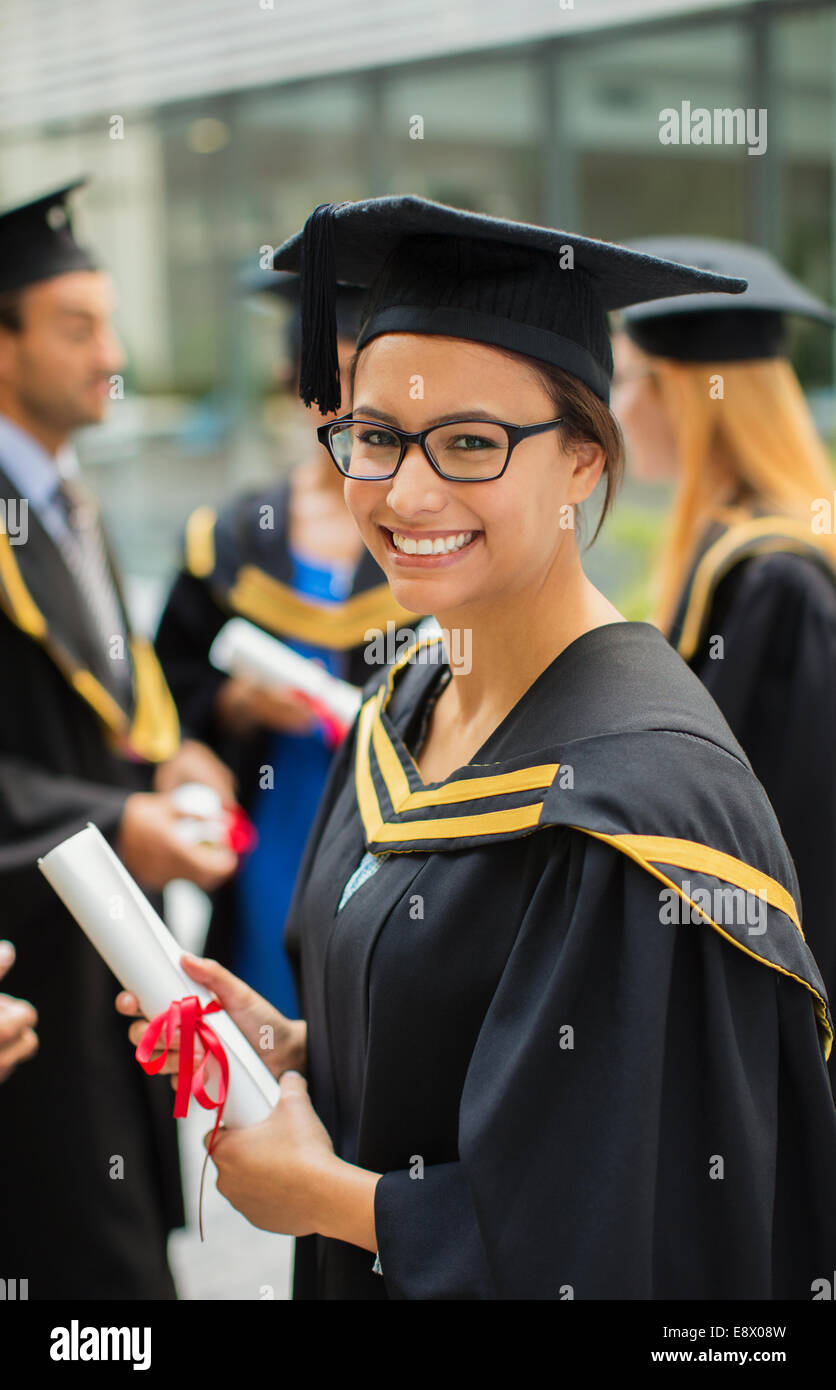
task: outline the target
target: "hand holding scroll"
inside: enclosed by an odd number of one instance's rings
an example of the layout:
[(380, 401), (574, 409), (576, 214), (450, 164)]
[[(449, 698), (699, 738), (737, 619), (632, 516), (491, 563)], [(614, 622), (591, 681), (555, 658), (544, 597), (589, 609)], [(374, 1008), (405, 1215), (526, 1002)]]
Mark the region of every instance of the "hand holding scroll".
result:
[(148, 889), (158, 889), (177, 878), (190, 880), (207, 892), (212, 892), (236, 870), (238, 857), (230, 848), (186, 843), (178, 836), (177, 825), (184, 817), (177, 807), (171, 793), (154, 792), (148, 793), (136, 792), (126, 799), (116, 838), (115, 848), (122, 861), (136, 880)]
[[(6, 1079), (20, 1062), (34, 1055), (38, 1049), (38, 1039), (33, 1027), (37, 1022), (37, 1012), (29, 1002), (0, 993), (0, 1082)], [(15, 956), (14, 949), (10, 942), (0, 942), (0, 980), (14, 963)]]
[[(236, 976), (213, 960), (185, 954), (181, 958), (181, 965), (191, 979), (214, 993), (221, 1004), (276, 1079), (289, 1069), (305, 1071), (306, 1025), (303, 1020), (290, 1020)], [(130, 1027), (128, 1037), (138, 1047), (149, 1021), (143, 1017), (136, 996), (124, 990), (117, 996), (116, 1007), (118, 1012), (138, 1019)], [(171, 1084), (175, 1087), (179, 1056), (176, 1035), (162, 1071), (173, 1074)]]

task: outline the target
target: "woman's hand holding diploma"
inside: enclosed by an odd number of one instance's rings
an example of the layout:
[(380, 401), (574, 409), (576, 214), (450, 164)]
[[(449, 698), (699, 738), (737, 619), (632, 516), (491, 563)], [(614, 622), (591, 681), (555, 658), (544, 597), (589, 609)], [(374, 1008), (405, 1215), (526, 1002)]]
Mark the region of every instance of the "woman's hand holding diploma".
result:
[[(306, 1022), (288, 1019), (271, 1004), (216, 961), (183, 954), (180, 964), (192, 980), (215, 993), (220, 1003), (281, 1084), (281, 1098), (265, 1122), (245, 1128), (219, 1131), (211, 1154), (218, 1170), (218, 1190), (254, 1225), (270, 1231), (299, 1236), (314, 1232), (352, 1243), (374, 1252), (377, 1248), (374, 1223), (374, 1192), (379, 1175), (345, 1162), (336, 1155), (330, 1138), (309, 1100), (305, 1078), (299, 1073), (306, 1060)], [(135, 996), (125, 990), (117, 996), (116, 1010), (136, 1019), (128, 1031), (131, 1042), (138, 1046), (147, 1026)], [(162, 1071), (171, 1075), (175, 1087), (179, 1058), (176, 1034)]]
[(212, 892), (234, 873), (238, 864), (238, 858), (234, 851), (224, 846), (188, 844), (178, 836), (178, 824), (186, 818), (178, 808), (170, 792), (134, 792), (126, 799), (114, 844), (114, 848), (131, 875), (145, 888), (158, 890), (176, 878), (188, 879), (206, 892)]
[(318, 1234), (377, 1251), (373, 1200), (380, 1175), (343, 1161), (335, 1154), (330, 1137), (310, 1102), (306, 1079), (295, 1071), (286, 1071), (281, 1078), (281, 1096), (271, 1115), (259, 1124), (243, 1129), (219, 1131), (211, 1156), (218, 1169), (217, 1190), (254, 1225), (265, 1230), (297, 1236)]
[(237, 800), (237, 779), (231, 770), (205, 743), (192, 739), (183, 739), (176, 754), (168, 761), (157, 766), (153, 781), (154, 791), (164, 793), (171, 792), (184, 784), (196, 782), (209, 787), (216, 791), (224, 805), (233, 805)]
[[(216, 961), (184, 953), (181, 959), (182, 967), (195, 982), (214, 992), (224, 1010), (236, 1024), (272, 1074), (278, 1079), (286, 1069), (303, 1069), (305, 1065), (306, 1024), (304, 1020), (289, 1020), (266, 1000)], [(124, 990), (116, 998), (117, 1012), (138, 1018), (130, 1027), (128, 1035), (133, 1045), (138, 1046), (149, 1022), (143, 1017), (136, 996)], [(172, 1085), (176, 1087), (176, 1074), (179, 1062), (179, 1035), (176, 1034), (162, 1070), (164, 1074), (173, 1073)], [(161, 1042), (155, 1050), (154, 1057), (163, 1050)]]
[(231, 677), (220, 687), (216, 699), (216, 713), (221, 723), (233, 732), (242, 733), (261, 727), (280, 732), (304, 735), (313, 732), (316, 721), (309, 704), (302, 695), (286, 686), (269, 687), (261, 682), (245, 677)]

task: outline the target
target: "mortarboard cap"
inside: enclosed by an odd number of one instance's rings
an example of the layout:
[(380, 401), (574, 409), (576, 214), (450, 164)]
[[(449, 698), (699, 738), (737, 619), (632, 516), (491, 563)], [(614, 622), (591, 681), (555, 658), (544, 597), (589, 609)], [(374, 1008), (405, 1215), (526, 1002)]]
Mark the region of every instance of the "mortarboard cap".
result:
[(0, 214), (0, 292), (16, 290), (37, 282), (77, 270), (91, 270), (97, 268), (90, 254), (75, 241), (67, 205), (68, 196), (88, 183), (88, 179), (81, 178), (68, 185), (8, 211)]
[(796, 315), (836, 325), (836, 313), (793, 278), (764, 249), (718, 239), (681, 236), (646, 238), (634, 245), (650, 254), (683, 261), (720, 274), (745, 277), (749, 285), (739, 299), (732, 300), (710, 292), (688, 300), (668, 298), (627, 308), (623, 316), (625, 330), (638, 347), (651, 355), (693, 362), (756, 360), (786, 355), (786, 316)]
[(338, 280), (370, 288), (357, 347), (384, 333), (401, 332), (455, 336), (502, 347), (563, 368), (587, 384), (602, 400), (608, 400), (612, 365), (606, 312), (643, 299), (710, 290), (740, 292), (746, 282), (677, 265), (637, 251), (556, 230), (481, 215), (412, 196), (391, 196), (352, 203), (326, 204), (316, 209), (301, 231), (277, 249), (274, 267), (302, 272), (302, 352), (299, 395), (326, 415), (339, 407), (340, 391), (334, 324), (334, 288)]

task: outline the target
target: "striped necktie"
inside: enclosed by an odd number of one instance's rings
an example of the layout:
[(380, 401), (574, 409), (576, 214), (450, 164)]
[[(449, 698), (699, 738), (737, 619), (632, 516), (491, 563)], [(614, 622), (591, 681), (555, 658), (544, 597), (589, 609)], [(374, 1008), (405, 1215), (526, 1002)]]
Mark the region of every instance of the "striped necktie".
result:
[(132, 678), (126, 628), (111, 569), (97, 507), (93, 498), (76, 478), (63, 477), (56, 491), (66, 515), (68, 529), (59, 544), (65, 560), (76, 581), (85, 608), (100, 643), (103, 667), (109, 677), (109, 685), (123, 705), (129, 705), (132, 697)]

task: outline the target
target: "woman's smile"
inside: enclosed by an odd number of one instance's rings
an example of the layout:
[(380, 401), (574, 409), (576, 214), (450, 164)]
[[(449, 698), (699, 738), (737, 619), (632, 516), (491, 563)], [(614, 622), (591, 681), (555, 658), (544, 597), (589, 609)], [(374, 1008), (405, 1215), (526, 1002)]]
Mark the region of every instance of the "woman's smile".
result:
[(466, 529), (460, 530), (431, 530), (417, 531), (400, 528), (396, 530), (379, 525), (387, 551), (396, 565), (408, 567), (431, 567), (448, 566), (472, 551), (484, 534), (481, 530)]

